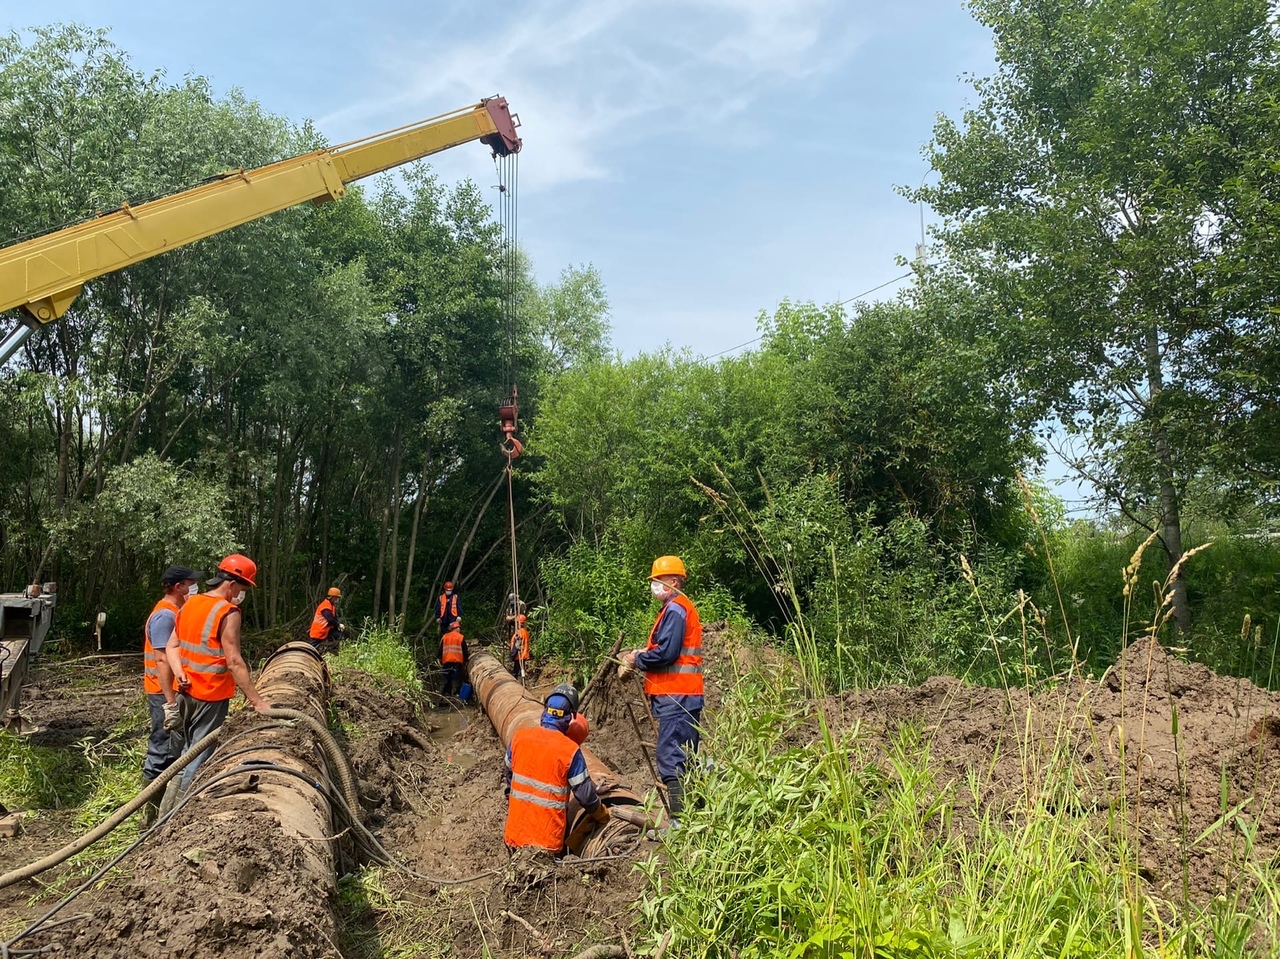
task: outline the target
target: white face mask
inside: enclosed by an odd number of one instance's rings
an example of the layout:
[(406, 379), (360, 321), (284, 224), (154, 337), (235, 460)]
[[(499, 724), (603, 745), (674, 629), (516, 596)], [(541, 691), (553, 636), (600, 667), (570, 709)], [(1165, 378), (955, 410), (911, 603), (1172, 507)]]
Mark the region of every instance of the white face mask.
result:
[(234, 605), (239, 606), (242, 604), (247, 594), (247, 590), (243, 590), (231, 599), (231, 601)]
[(650, 583), (652, 593), (655, 598), (664, 599), (668, 594), (668, 587), (664, 584), (656, 580), (652, 580)]
[(189, 587), (187, 591), (187, 596), (194, 596), (198, 594), (199, 590), (197, 583), (192, 583)]

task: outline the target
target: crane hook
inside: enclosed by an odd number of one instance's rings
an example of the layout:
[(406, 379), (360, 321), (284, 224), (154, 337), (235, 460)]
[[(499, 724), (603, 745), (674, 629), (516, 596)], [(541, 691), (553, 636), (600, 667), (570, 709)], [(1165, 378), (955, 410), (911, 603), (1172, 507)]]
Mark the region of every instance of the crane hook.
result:
[(513, 384), (511, 395), (499, 408), (500, 427), (503, 437), (499, 445), (503, 453), (511, 459), (519, 458), (523, 451), (523, 444), (516, 438), (515, 434), (518, 428), (518, 393), (516, 388)]

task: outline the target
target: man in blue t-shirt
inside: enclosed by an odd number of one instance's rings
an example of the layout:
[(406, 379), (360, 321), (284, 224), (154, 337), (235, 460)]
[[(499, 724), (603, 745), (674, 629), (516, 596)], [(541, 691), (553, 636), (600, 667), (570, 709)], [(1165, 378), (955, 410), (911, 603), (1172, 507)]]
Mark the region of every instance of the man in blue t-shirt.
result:
[[(178, 612), (190, 594), (196, 590), (196, 581), (205, 574), (184, 566), (170, 566), (160, 577), (164, 592), (144, 623), (144, 688), (147, 695), (151, 727), (143, 769), (144, 782), (149, 783), (162, 773), (178, 755), (180, 748), (171, 732), (182, 727), (173, 674), (164, 652), (174, 631)], [(143, 820), (153, 817), (156, 804), (149, 804)]]

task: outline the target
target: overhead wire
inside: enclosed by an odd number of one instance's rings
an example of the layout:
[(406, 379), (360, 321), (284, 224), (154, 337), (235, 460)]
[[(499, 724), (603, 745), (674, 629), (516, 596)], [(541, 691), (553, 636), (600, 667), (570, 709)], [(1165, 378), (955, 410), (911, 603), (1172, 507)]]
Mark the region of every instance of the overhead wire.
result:
[[(893, 278), (854, 296), (837, 302), (836, 305), (843, 305), (863, 298), (888, 286), (911, 276), (913, 271), (908, 272)], [(714, 359), (758, 342), (763, 339), (766, 334), (761, 334), (744, 342), (716, 353), (704, 356), (704, 360)]]

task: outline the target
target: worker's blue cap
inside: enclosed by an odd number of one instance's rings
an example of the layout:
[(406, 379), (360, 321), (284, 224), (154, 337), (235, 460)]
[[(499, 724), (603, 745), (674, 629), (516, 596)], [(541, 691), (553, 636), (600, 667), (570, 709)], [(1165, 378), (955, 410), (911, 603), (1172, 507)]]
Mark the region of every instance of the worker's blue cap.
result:
[(573, 711), (571, 703), (568, 698), (557, 694), (552, 694), (547, 700), (544, 709), (550, 715), (571, 716)]

